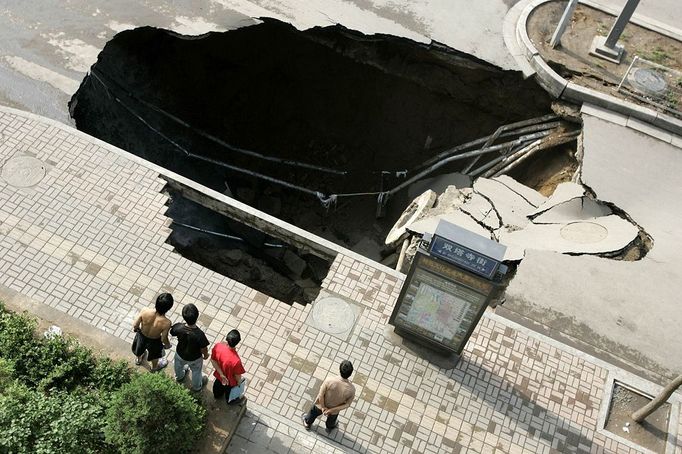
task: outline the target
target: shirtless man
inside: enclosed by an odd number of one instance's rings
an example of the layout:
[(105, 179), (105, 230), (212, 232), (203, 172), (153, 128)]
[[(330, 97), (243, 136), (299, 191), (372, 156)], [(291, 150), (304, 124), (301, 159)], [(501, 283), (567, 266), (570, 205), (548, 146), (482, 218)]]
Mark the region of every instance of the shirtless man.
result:
[(163, 356), (163, 348), (170, 348), (171, 344), (168, 338), (168, 334), (171, 326), (170, 320), (164, 316), (172, 307), (174, 302), (172, 295), (168, 293), (162, 293), (156, 298), (155, 309), (147, 308), (142, 310), (136, 319), (133, 324), (133, 329), (136, 333), (132, 346), (132, 350), (136, 357), (135, 365), (140, 365), (146, 352), (148, 354), (147, 358), (151, 363), (151, 371), (155, 372), (160, 370), (167, 366), (168, 362)]

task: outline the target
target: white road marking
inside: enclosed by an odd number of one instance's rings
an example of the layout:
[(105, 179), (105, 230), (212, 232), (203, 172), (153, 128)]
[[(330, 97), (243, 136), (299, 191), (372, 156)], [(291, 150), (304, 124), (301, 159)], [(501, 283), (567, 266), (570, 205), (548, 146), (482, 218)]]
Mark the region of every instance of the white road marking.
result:
[(43, 37), (49, 38), (48, 43), (58, 48), (58, 53), (67, 60), (67, 67), (83, 73), (87, 72), (91, 66), (96, 62), (100, 49), (85, 42), (79, 39), (66, 39), (61, 37), (65, 34), (61, 33), (49, 35)]
[(79, 86), (79, 81), (75, 80), (32, 62), (17, 56), (5, 56), (4, 59), (13, 69), (32, 79), (45, 82), (69, 95), (73, 95)]
[(112, 20), (107, 23), (107, 27), (114, 31), (114, 32), (118, 33), (125, 30), (137, 28), (137, 26), (133, 24), (129, 23), (123, 23)]
[(169, 27), (175, 32), (186, 35), (201, 35), (213, 31), (225, 31), (226, 29), (201, 17), (193, 17), (179, 16), (175, 18), (175, 22)]

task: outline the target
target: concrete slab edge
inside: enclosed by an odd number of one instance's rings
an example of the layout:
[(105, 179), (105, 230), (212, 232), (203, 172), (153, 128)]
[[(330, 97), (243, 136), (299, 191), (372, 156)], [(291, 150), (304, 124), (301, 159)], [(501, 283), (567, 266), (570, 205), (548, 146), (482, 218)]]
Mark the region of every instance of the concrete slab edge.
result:
[(526, 56), (527, 60), (529, 60), (539, 53), (537, 49), (531, 40), (527, 33), (527, 22), (530, 15), (537, 6), (536, 4), (539, 0), (532, 0), (529, 2), (518, 5), (523, 8), (516, 24), (516, 30), (517, 42), (521, 49), (521, 54)]
[(82, 139), (95, 144), (111, 152), (157, 173), (164, 179), (175, 181), (214, 200), (219, 203), (229, 207), (230, 211), (236, 213), (244, 213), (247, 217), (258, 220), (264, 225), (269, 227), (272, 231), (287, 232), (299, 241), (310, 243), (315, 250), (322, 251), (327, 251), (349, 257), (360, 262), (371, 266), (394, 277), (405, 278), (402, 273), (372, 260), (334, 243), (256, 209), (157, 165), (126, 151), (60, 122), (32, 113), (9, 107), (0, 105), (0, 112), (21, 116), (36, 121), (64, 130)]
[[(625, 115), (651, 125), (670, 134), (649, 130), (645, 131), (639, 130), (668, 143), (672, 142), (671, 134), (682, 135), (682, 121), (671, 116), (643, 106), (638, 105), (592, 89), (580, 86), (572, 82), (568, 82), (562, 95), (562, 99), (583, 104), (588, 103), (604, 109)], [(631, 127), (630, 123), (625, 125)]]
[[(516, 25), (517, 43), (523, 50), (519, 57), (524, 56), (535, 72), (536, 79), (540, 85), (554, 97), (578, 103), (588, 103), (632, 117), (676, 135), (682, 136), (682, 121), (671, 116), (637, 104), (619, 99), (613, 96), (569, 82), (553, 71), (540, 55), (527, 33), (526, 25), (529, 16), (536, 7), (554, 0), (532, 0), (519, 3), (514, 7), (523, 8)], [(676, 34), (682, 35), (682, 31), (677, 30), (669, 27), (665, 34), (675, 39)], [(652, 137), (661, 138), (668, 143), (672, 143), (672, 136), (669, 140), (663, 134), (653, 133)], [(581, 2), (597, 9), (602, 9), (586, 2), (598, 4), (592, 0), (582, 0)]]
[(602, 119), (621, 126), (627, 126), (627, 121), (629, 117), (613, 111), (585, 102), (581, 107), (581, 113)]

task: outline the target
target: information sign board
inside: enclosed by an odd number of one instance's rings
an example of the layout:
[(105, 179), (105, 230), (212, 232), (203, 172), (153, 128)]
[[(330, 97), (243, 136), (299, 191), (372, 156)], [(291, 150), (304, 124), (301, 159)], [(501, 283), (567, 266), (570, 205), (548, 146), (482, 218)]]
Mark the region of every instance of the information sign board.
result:
[(495, 287), (493, 283), (459, 268), (451, 264), (430, 256), (426, 253), (418, 250), (390, 320), (397, 330), (411, 335), (424, 342), (435, 345), (444, 350), (460, 354), (487, 305), (488, 299)]
[(435, 235), (431, 241), (430, 250), (431, 254), (461, 267), (467, 270), (485, 277), (488, 279), (492, 279), (500, 262), (455, 242), (439, 236)]

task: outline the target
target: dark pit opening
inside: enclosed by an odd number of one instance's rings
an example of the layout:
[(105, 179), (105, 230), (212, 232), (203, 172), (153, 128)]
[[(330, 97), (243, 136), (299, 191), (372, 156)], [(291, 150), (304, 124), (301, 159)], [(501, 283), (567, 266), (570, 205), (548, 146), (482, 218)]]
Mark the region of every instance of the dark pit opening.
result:
[(171, 225), (172, 232), (168, 240), (184, 257), (289, 304), (296, 302), (303, 304), (312, 303), (319, 293), (321, 285), (329, 270), (330, 261), (300, 250), (287, 243), (218, 213), (184, 197), (172, 189), (168, 187), (164, 191), (169, 197), (166, 215), (174, 221)]
[[(338, 26), (318, 27), (303, 31), (276, 20), (266, 19), (260, 24), (226, 32), (187, 37), (165, 30), (145, 27), (118, 33), (106, 46), (70, 103), (70, 111), (79, 129), (284, 220), (378, 261), (391, 253), (382, 245), (386, 235), (408, 202), (406, 190), (391, 197), (384, 216), (377, 219), (377, 193), (404, 182), (402, 170), (413, 169), (445, 149), (492, 133), (501, 125), (551, 113), (550, 98), (533, 80), (524, 80), (519, 72), (505, 71), (476, 58), (435, 43), (428, 45), (388, 35), (367, 35)], [(176, 234), (169, 239), (181, 253), (197, 260), (198, 255), (186, 241), (180, 244)], [(437, 170), (443, 174), (461, 169), (462, 161)], [(171, 206), (170, 215), (176, 219), (181, 211)], [(253, 250), (256, 258), (263, 259), (264, 251)], [(209, 215), (197, 211), (198, 220)]]

